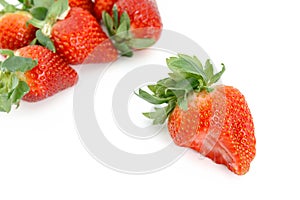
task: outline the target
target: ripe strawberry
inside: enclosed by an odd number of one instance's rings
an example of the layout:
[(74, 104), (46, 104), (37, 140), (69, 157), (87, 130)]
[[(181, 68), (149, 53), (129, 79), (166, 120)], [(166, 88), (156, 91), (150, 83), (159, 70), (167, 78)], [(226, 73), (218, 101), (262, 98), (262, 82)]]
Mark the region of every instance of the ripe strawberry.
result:
[(30, 102), (34, 102), (42, 100), (55, 94), (67, 88), (72, 86), (77, 82), (78, 78), (76, 71), (69, 66), (61, 57), (44, 47), (36, 45), (24, 47), (14, 52), (6, 50), (1, 50), (1, 54), (5, 54), (9, 57), (1, 63), (0, 72), (0, 111), (9, 112), (13, 104), (18, 105), (21, 99)]
[(102, 30), (100, 26), (92, 15), (86, 11), (80, 8), (72, 8), (69, 13), (67, 17), (63, 20), (57, 22), (53, 27), (51, 37), (53, 41), (58, 53), (62, 56), (71, 64), (79, 64), (83, 62), (91, 53), (100, 55), (99, 57), (95, 57), (92, 62), (108, 62), (112, 61), (116, 59), (118, 54), (116, 50), (106, 35)]
[[(41, 21), (34, 19), (29, 22), (40, 29), (36, 34), (42, 36), (37, 40), (45, 46), (49, 46), (51, 50), (56, 50), (58, 54), (62, 57), (70, 64), (80, 64), (84, 62), (110, 62), (115, 60), (119, 54), (94, 17), (87, 11), (76, 7), (69, 10), (68, 1), (66, 0), (57, 0), (49, 9), (49, 11), (44, 21)], [(52, 47), (51, 40), (56, 48)], [(51, 38), (50, 41), (47, 36)]]
[(103, 11), (110, 12), (111, 12), (112, 9), (115, 2), (116, 4), (117, 0), (95, 0), (94, 7), (94, 13), (97, 19), (100, 20), (101, 20)]
[(213, 67), (208, 60), (203, 68), (201, 63), (197, 58), (184, 55), (180, 55), (177, 57), (173, 57), (167, 60), (168, 65), (172, 72), (169, 78), (161, 80), (155, 85), (148, 86), (154, 94), (153, 96), (141, 89), (138, 95), (149, 102), (155, 104), (160, 104), (167, 103), (168, 106), (161, 108), (155, 108), (155, 112), (144, 113), (145, 116), (154, 120), (154, 124), (163, 123), (169, 116), (168, 123), (168, 129), (172, 138), (177, 145), (194, 149), (217, 163), (226, 165), (228, 169), (239, 175), (245, 174), (250, 169), (250, 163), (254, 158), (256, 151), (255, 147), (256, 141), (254, 133), (254, 126), (252, 117), (244, 96), (240, 91), (233, 87), (223, 85), (213, 86), (219, 79), (225, 70), (225, 66), (218, 74), (213, 74)]
[(93, 2), (90, 0), (69, 0), (69, 6), (72, 7), (79, 7), (92, 13), (93, 11)]
[(156, 4), (155, 0), (118, 0), (115, 5), (113, 9), (113, 18), (108, 13), (104, 12), (102, 18), (106, 27), (107, 27), (109, 35), (113, 38), (115, 46), (122, 52), (122, 55), (128, 56), (132, 56), (132, 50), (146, 48), (154, 44), (159, 38), (161, 34), (162, 30), (162, 23), (157, 5)]
[(130, 20), (130, 25), (132, 30), (138, 29), (142, 29), (134, 32), (136, 38), (153, 38), (157, 40), (158, 40), (159, 37), (162, 29), (162, 23), (157, 5), (155, 1), (156, 0), (118, 0), (116, 4), (116, 5), (118, 9), (119, 13), (127, 12), (129, 16)]
[(26, 25), (27, 21), (31, 19), (31, 15), (27, 12), (18, 11), (16, 12), (10, 13), (6, 13), (0, 17), (0, 48), (9, 49), (14, 50), (25, 46), (29, 44), (35, 37), (35, 33), (37, 29), (31, 25)]

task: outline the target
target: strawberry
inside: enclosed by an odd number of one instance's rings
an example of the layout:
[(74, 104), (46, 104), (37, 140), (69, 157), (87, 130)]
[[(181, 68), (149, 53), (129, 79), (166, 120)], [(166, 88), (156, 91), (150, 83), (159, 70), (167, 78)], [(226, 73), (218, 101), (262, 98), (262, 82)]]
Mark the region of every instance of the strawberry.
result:
[(214, 74), (212, 65), (208, 59), (204, 67), (199, 60), (195, 57), (179, 54), (178, 57), (172, 57), (167, 60), (168, 66), (172, 72), (168, 78), (161, 80), (155, 85), (147, 86), (154, 94), (152, 95), (140, 89), (138, 95), (149, 102), (157, 105), (167, 103), (166, 107), (155, 108), (155, 112), (144, 113), (145, 116), (153, 120), (154, 124), (164, 123), (168, 117), (168, 129), (171, 136), (177, 145), (193, 149), (217, 163), (225, 165), (235, 174), (242, 175), (248, 172), (251, 162), (256, 154), (254, 128), (253, 119), (251, 113), (244, 96), (239, 90), (231, 86), (221, 85), (214, 86), (226, 69), (224, 66), (221, 72)]
[(152, 46), (159, 38), (162, 31), (162, 23), (157, 5), (156, 4), (155, 0), (118, 0), (113, 8), (113, 12), (112, 17), (106, 12), (104, 12), (102, 18), (106, 27), (107, 27), (109, 35), (113, 38), (115, 46), (117, 47), (124, 56), (132, 56), (132, 50), (139, 49), (143, 49)]
[(101, 20), (102, 16), (102, 14), (104, 11), (109, 12), (111, 12), (112, 9), (115, 2), (116, 4), (117, 0), (95, 0), (94, 7), (94, 13), (97, 19), (100, 20)]
[(0, 4), (4, 6), (4, 11), (3, 9), (4, 14), (0, 17), (0, 48), (9, 49), (14, 50), (25, 46), (29, 44), (35, 38), (35, 34), (36, 28), (31, 25), (27, 25), (27, 21), (31, 19), (32, 17), (30, 13), (23, 11), (16, 11), (15, 7), (2, 0), (0, 0)]
[(36, 45), (23, 47), (14, 52), (7, 50), (1, 50), (1, 53), (7, 55), (7, 59), (2, 62), (0, 68), (0, 111), (9, 112), (13, 104), (19, 105), (20, 100), (22, 99), (29, 102), (34, 102), (42, 100), (55, 94), (67, 88), (72, 86), (77, 82), (78, 78), (76, 71), (69, 66), (61, 57), (44, 47)]
[(79, 7), (92, 13), (93, 11), (93, 2), (90, 0), (69, 0), (69, 6), (72, 7)]
[(89, 12), (77, 7), (69, 9), (68, 2), (67, 0), (58, 0), (50, 7), (46, 17), (43, 21), (35, 19), (29, 20), (33, 25), (41, 29), (37, 31), (37, 40), (42, 44), (52, 50), (55, 51), (70, 64), (80, 64), (84, 62), (109, 62), (113, 61), (118, 57), (118, 53), (111, 42), (103, 31), (101, 27), (97, 22), (94, 16)]

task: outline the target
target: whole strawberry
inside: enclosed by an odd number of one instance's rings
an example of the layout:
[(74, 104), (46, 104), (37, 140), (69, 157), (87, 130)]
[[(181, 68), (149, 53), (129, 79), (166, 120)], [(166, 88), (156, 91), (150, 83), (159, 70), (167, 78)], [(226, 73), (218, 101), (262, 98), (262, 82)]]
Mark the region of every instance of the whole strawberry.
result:
[(159, 11), (155, 0), (118, 0), (115, 5), (112, 12), (112, 17), (106, 12), (104, 12), (102, 18), (106, 27), (107, 27), (109, 35), (113, 38), (115, 45), (124, 56), (132, 56), (132, 50), (146, 48), (154, 44), (159, 38), (161, 34), (163, 25), (161, 19)]
[(0, 70), (0, 111), (7, 112), (11, 110), (12, 105), (19, 105), (21, 99), (30, 102), (34, 102), (42, 100), (55, 94), (67, 88), (72, 86), (77, 82), (78, 78), (76, 71), (69, 66), (61, 57), (44, 47), (36, 45), (24, 47), (14, 52), (7, 50), (1, 50), (1, 53), (7, 55), (7, 58), (1, 63)]
[[(41, 21), (36, 19), (30, 20), (32, 24), (40, 29), (37, 33), (40, 37), (38, 41), (52, 50), (57, 52), (62, 57), (70, 64), (80, 64), (84, 62), (91, 62), (95, 63), (102, 62), (110, 62), (115, 60), (119, 54), (107, 36), (103, 31), (101, 27), (91, 13), (78, 7), (73, 8), (69, 8), (67, 0), (58, 0), (50, 7), (45, 20)], [(53, 42), (54, 46), (51, 43)]]
[(95, 0), (94, 7), (94, 13), (97, 19), (100, 20), (101, 20), (102, 16), (102, 14), (104, 11), (109, 12), (111, 12), (112, 9), (115, 2), (116, 4), (117, 0)]
[(26, 24), (32, 17), (30, 13), (29, 12), (21, 11), (16, 11), (16, 8), (2, 0), (0, 2), (4, 7), (3, 13), (0, 17), (0, 48), (9, 49), (14, 50), (25, 46), (29, 44), (35, 37), (35, 33), (37, 29), (31, 25)]
[(212, 65), (208, 59), (204, 67), (196, 57), (192, 57), (185, 55), (180, 55), (177, 57), (173, 57), (167, 60), (168, 65), (172, 72), (169, 78), (161, 80), (155, 85), (150, 85), (149, 89), (155, 94), (151, 95), (141, 89), (138, 95), (149, 102), (155, 104), (160, 104), (167, 103), (167, 107), (155, 108), (155, 112), (144, 113), (145, 116), (154, 120), (154, 124), (163, 123), (169, 116), (168, 123), (168, 129), (172, 138), (177, 145), (194, 149), (217, 163), (226, 165), (228, 169), (241, 176), (249, 171), (250, 165), (256, 154), (254, 128), (253, 120), (249, 108), (243, 95), (239, 90), (233, 87), (223, 85), (213, 86), (219, 80), (225, 69), (224, 65), (221, 72), (214, 74)]
[(93, 11), (93, 2), (90, 0), (69, 0), (69, 6), (72, 7), (79, 7), (92, 13)]

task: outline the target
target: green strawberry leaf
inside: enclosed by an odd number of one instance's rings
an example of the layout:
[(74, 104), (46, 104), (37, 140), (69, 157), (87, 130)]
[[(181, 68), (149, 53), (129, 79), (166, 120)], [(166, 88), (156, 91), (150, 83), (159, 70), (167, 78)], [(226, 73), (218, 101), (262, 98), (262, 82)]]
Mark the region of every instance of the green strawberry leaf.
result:
[(152, 104), (158, 105), (161, 104), (169, 102), (172, 99), (174, 99), (173, 95), (172, 97), (164, 98), (160, 98), (152, 95), (141, 89), (140, 88), (139, 93), (136, 93), (136, 95), (142, 98)]
[(35, 7), (40, 7), (49, 8), (54, 2), (54, 0), (33, 0), (33, 3)]
[(126, 43), (116, 43), (114, 44), (116, 48), (120, 51), (120, 53), (122, 56), (131, 57), (133, 56), (133, 52), (130, 48)]
[(4, 112), (9, 113), (11, 110), (11, 104), (10, 99), (9, 99), (5, 96), (1, 96), (0, 94), (0, 112)]
[(30, 90), (30, 89), (27, 83), (23, 81), (19, 81), (19, 83), (15, 89), (14, 89), (10, 98), (13, 104), (19, 104), (19, 103), (23, 96), (29, 92)]
[(45, 25), (45, 21), (34, 18), (30, 19), (27, 23), (28, 23), (39, 29), (42, 29)]
[(12, 13), (16, 11), (17, 9), (15, 6), (8, 3), (4, 0), (0, 0), (0, 6), (1, 4), (4, 8), (4, 12), (7, 13)]
[(163, 107), (165, 108), (154, 108), (155, 110), (154, 112), (144, 113), (142, 114), (146, 117), (150, 119), (153, 119), (153, 123), (154, 125), (159, 124), (163, 124), (166, 120), (168, 116), (167, 111), (167, 107)]
[(196, 70), (203, 71), (203, 67), (201, 62), (199, 61), (197, 57), (193, 56), (195, 57), (193, 57), (183, 54), (178, 54), (178, 57), (183, 59), (188, 62), (195, 67)]
[(9, 3), (8, 3), (4, 0), (0, 0), (0, 6), (1, 4), (4, 8), (10, 5)]
[(128, 44), (129, 46), (134, 49), (144, 49), (149, 47), (155, 44), (155, 40), (151, 38), (134, 38), (130, 40), (129, 39)]
[(15, 89), (18, 84), (19, 79), (15, 77), (17, 76), (16, 75), (11, 73), (5, 72), (7, 73), (0, 72), (0, 79), (1, 77), (0, 84), (0, 95), (6, 95), (6, 96), (14, 89)]
[(68, 0), (58, 0), (53, 3), (52, 4), (49, 8), (48, 13), (46, 19), (46, 21), (49, 21), (51, 25), (56, 22), (57, 19), (64, 19), (66, 16), (70, 8), (68, 4)]
[(103, 22), (107, 29), (109, 36), (111, 36), (115, 35), (114, 27), (114, 23), (112, 18), (105, 10), (102, 14), (102, 16)]
[(158, 86), (156, 85), (149, 85), (147, 86), (150, 91), (154, 93), (156, 92)]
[(176, 102), (173, 100), (171, 100), (168, 105), (168, 106), (161, 108), (154, 108), (155, 111), (153, 112), (143, 113), (144, 116), (150, 119), (153, 119), (153, 124), (155, 125), (159, 124), (163, 124), (166, 120), (171, 112), (172, 112), (176, 105)]
[(167, 87), (165, 88), (174, 87), (176, 85), (176, 81), (173, 81), (175, 80), (168, 78), (164, 78), (166, 79), (159, 80), (157, 83), (157, 85), (161, 85)]
[(181, 54), (179, 57), (172, 57), (167, 59), (167, 64), (171, 71), (172, 71), (175, 73), (181, 74), (184, 73), (188, 73), (196, 75), (203, 78), (205, 83), (207, 83), (207, 77), (204, 71), (196, 63), (189, 59), (183, 58)]
[[(196, 56), (193, 56), (193, 60), (196, 65), (202, 70), (204, 70), (201, 62)], [(183, 55), (182, 53), (181, 56)]]
[(32, 40), (30, 44), (31, 45), (36, 45), (38, 41), (37, 42), (37, 38), (36, 38)]
[(12, 50), (6, 49), (0, 49), (0, 54), (5, 55), (11, 57), (9, 56), (14, 56), (14, 52)]
[[(115, 4), (113, 7), (113, 23), (115, 27), (118, 27), (119, 25), (119, 19), (117, 7)], [(121, 19), (120, 21), (122, 21)]]
[[(125, 10), (121, 16), (120, 21), (121, 22), (126, 24), (126, 30), (129, 31), (130, 29), (130, 19), (128, 14)], [(117, 22), (114, 23), (117, 24), (116, 28), (117, 26), (118, 28), (118, 21), (118, 20), (114, 20), (117, 21)], [(117, 17), (117, 15), (114, 15), (114, 17)], [(119, 18), (114, 18), (117, 19)]]
[(151, 38), (135, 38), (130, 29), (130, 18), (127, 12), (123, 12), (121, 16), (119, 16), (118, 10), (116, 5), (114, 5), (112, 15), (111, 17), (107, 12), (103, 12), (102, 14), (102, 18), (105, 26), (110, 37), (114, 45), (119, 51), (122, 56), (126, 56), (129, 57), (133, 56), (133, 50), (147, 48), (151, 46), (156, 42), (155, 39)]
[(222, 70), (216, 74), (210, 79), (209, 84), (210, 85), (211, 85), (218, 82), (221, 77), (225, 71), (225, 66), (222, 62)]
[(126, 22), (121, 22), (121, 23), (116, 32), (116, 36), (123, 39), (124, 40), (126, 40), (128, 36), (128, 31)]
[(2, 71), (9, 72), (24, 72), (28, 71), (32, 69), (37, 65), (37, 61), (30, 58), (26, 58), (17, 56), (11, 56), (13, 57), (9, 57), (4, 61), (3, 62), (1, 68)]
[(181, 97), (179, 97), (177, 101), (178, 105), (181, 109), (185, 111), (188, 110), (188, 106), (187, 95), (186, 93)]
[(210, 61), (209, 59), (208, 59), (205, 64), (205, 69), (204, 70), (207, 75), (208, 80), (210, 80), (213, 76), (213, 66)]
[(33, 17), (34, 18), (40, 20), (45, 20), (45, 19), (47, 15), (48, 9), (45, 7), (35, 7), (30, 10)]
[(155, 105), (167, 104), (167, 107), (155, 108), (155, 112), (142, 113), (147, 117), (153, 120), (153, 124), (162, 124), (173, 110), (175, 106), (179, 106), (180, 109), (184, 110), (188, 109), (189, 98), (188, 97), (194, 93), (202, 92), (203, 91), (212, 92), (213, 88), (212, 85), (217, 82), (225, 71), (225, 67), (224, 64), (221, 71), (215, 74), (214, 73), (213, 65), (211, 64), (210, 60), (207, 60), (204, 67), (198, 58), (194, 56), (190, 56), (179, 53), (177, 57), (172, 57), (167, 59), (167, 64), (172, 73), (169, 73), (169, 77), (158, 81), (156, 84), (152, 84), (148, 86), (149, 90), (154, 94), (150, 94), (140, 88), (138, 96), (146, 101)]
[(28, 85), (24, 81), (20, 81), (17, 75), (17, 73), (13, 72), (6, 72), (0, 71), (0, 112), (10, 112), (11, 110), (12, 105), (16, 105), (18, 106), (20, 101), (24, 95), (28, 93), (30, 89)]
[(43, 34), (41, 30), (37, 30), (39, 31), (36, 31), (36, 38), (40, 44), (44, 46), (50, 50), (55, 53), (56, 51), (55, 45), (54, 44), (51, 39), (47, 36)]

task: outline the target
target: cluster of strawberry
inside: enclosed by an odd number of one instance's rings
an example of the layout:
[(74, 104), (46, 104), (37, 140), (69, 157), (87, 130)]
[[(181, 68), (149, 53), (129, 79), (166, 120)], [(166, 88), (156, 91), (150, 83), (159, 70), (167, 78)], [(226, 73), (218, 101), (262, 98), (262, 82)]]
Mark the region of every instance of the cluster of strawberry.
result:
[[(0, 0), (4, 9), (1, 13), (0, 22), (0, 53), (7, 58), (0, 64), (0, 111), (7, 112), (11, 110), (12, 105), (19, 105), (21, 99), (31, 102), (42, 100), (76, 84), (78, 77), (76, 71), (69, 66), (84, 63), (93, 63), (110, 62), (116, 60), (120, 56), (132, 56), (135, 49), (143, 49), (152, 45), (159, 39), (162, 29), (162, 24), (155, 0), (97, 0), (93, 2), (89, 0), (20, 0), (22, 8), (18, 8), (4, 1)], [(172, 73), (168, 77), (157, 82), (157, 84), (147, 86), (150, 92), (140, 89), (136, 95), (151, 103), (157, 105), (167, 105), (154, 108), (154, 112), (144, 113), (145, 116), (153, 120), (154, 124), (162, 124), (168, 119), (168, 128), (171, 136), (177, 145), (192, 148), (216, 162), (227, 166), (230, 170), (239, 175), (245, 174), (249, 170), (251, 162), (256, 154), (254, 128), (253, 120), (245, 98), (240, 91), (233, 87), (222, 85), (215, 86), (226, 68), (215, 74), (212, 65), (208, 59), (204, 66), (196, 57), (179, 54), (178, 56), (167, 59), (167, 64)], [(106, 32), (102, 31), (101, 21), (106, 28)]]
[[(0, 16), (0, 53), (7, 58), (0, 64), (0, 111), (10, 112), (12, 105), (18, 105), (21, 99), (31, 102), (42, 100), (76, 84), (78, 77), (76, 71), (69, 66), (85, 63), (96, 63), (111, 62), (117, 59), (119, 55), (126, 56), (132, 56), (133, 50), (146, 48), (154, 44), (159, 38), (162, 28), (162, 22), (155, 1), (149, 0), (98, 0), (94, 2), (90, 0), (46, 0), (26, 1), (20, 0), (20, 5), (14, 6), (3, 0), (0, 0), (3, 9)], [(105, 24), (106, 32), (102, 29), (101, 23)]]

